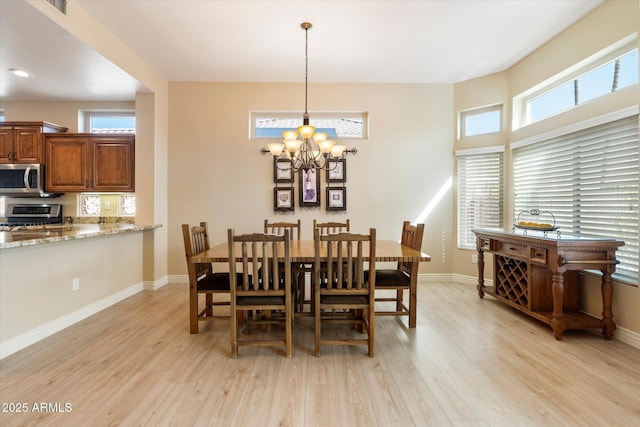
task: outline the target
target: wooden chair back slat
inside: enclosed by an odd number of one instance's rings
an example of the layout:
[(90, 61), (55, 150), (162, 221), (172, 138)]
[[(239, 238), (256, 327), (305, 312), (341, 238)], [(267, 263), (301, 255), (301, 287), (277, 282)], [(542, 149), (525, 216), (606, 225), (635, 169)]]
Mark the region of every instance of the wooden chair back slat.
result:
[(318, 222), (315, 218), (313, 221), (313, 228), (314, 234), (316, 229), (320, 229), (320, 234), (323, 235), (335, 234), (343, 232), (350, 232), (350, 220), (346, 218), (345, 222), (337, 222), (333, 221), (327, 222)]
[(301, 228), (301, 220), (299, 219), (295, 222), (270, 222), (266, 218), (264, 221), (264, 233), (267, 234), (283, 235), (285, 230), (289, 230), (289, 233), (291, 240), (300, 240), (301, 236), (300, 232)]

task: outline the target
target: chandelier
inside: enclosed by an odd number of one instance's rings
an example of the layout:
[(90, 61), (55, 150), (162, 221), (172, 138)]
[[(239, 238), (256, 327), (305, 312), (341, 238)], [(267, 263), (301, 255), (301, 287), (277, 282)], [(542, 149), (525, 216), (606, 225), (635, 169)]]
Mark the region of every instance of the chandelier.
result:
[(327, 132), (316, 132), (316, 127), (309, 125), (309, 115), (307, 110), (308, 76), (308, 31), (313, 25), (308, 22), (304, 22), (300, 25), (305, 31), (305, 108), (303, 116), (303, 125), (294, 130), (287, 130), (282, 133), (283, 141), (267, 144), (267, 148), (260, 149), (262, 154), (270, 153), (276, 158), (287, 159), (291, 160), (291, 168), (295, 172), (301, 170), (318, 169), (331, 170), (337, 166), (337, 162), (329, 162), (333, 160), (343, 158), (346, 153), (357, 154), (356, 148), (348, 149), (343, 145), (339, 145), (329, 139)]

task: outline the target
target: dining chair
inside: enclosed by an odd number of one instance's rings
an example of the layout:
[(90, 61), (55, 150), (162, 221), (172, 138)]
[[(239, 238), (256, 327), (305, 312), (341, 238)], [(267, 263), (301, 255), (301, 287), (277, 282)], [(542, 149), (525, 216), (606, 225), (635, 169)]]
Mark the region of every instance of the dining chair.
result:
[(270, 223), (268, 219), (264, 219), (264, 234), (271, 234), (280, 235), (284, 234), (284, 230), (289, 230), (289, 233), (291, 240), (300, 240), (301, 236), (300, 232), (301, 230), (301, 220), (299, 219), (295, 222), (271, 222)]
[[(235, 235), (233, 229), (228, 229), (229, 266), (231, 286), (231, 357), (237, 359), (239, 346), (284, 346), (286, 358), (292, 358), (292, 325), (291, 266), (289, 230), (284, 230), (283, 235), (274, 235), (257, 233), (240, 235)], [(260, 324), (267, 325), (284, 324), (284, 337), (276, 339), (273, 329), (266, 330), (267, 338), (261, 333), (251, 334), (248, 329), (250, 324)]]
[[(188, 273), (189, 281), (189, 311), (190, 333), (198, 334), (198, 321), (202, 319), (214, 318), (213, 306), (230, 306), (228, 299), (218, 301), (214, 300), (214, 294), (230, 295), (230, 287), (229, 274), (225, 272), (214, 273), (212, 263), (191, 263), (191, 256), (209, 249), (210, 245), (207, 222), (200, 222), (199, 226), (191, 227), (187, 224), (182, 224), (182, 229)], [(199, 294), (205, 294), (205, 308), (199, 311)]]
[[(304, 264), (294, 263), (291, 268), (292, 272), (292, 281), (293, 303), (296, 311), (302, 312), (304, 307), (304, 289), (305, 284), (304, 275), (306, 271)], [(267, 218), (264, 221), (264, 233), (269, 234), (282, 235), (285, 230), (289, 230), (289, 233), (291, 240), (301, 240), (301, 220), (299, 219), (295, 222), (286, 222), (282, 221), (278, 222), (270, 222)], [(300, 282), (300, 277), (303, 280)]]
[(321, 235), (333, 234), (343, 232), (350, 232), (350, 220), (346, 218), (345, 222), (337, 222), (333, 221), (325, 222), (318, 222), (315, 218), (313, 221), (313, 233), (315, 233), (315, 229), (319, 229)]
[[(409, 327), (413, 329), (416, 325), (417, 307), (417, 278), (419, 265), (419, 261), (403, 261), (398, 263), (396, 269), (380, 269), (375, 271), (376, 296), (375, 301), (382, 303), (377, 306), (376, 311), (376, 315), (391, 316), (409, 316)], [(406, 246), (419, 251), (421, 250), (424, 230), (424, 224), (411, 225), (409, 221), (404, 221), (402, 227), (401, 243)], [(409, 296), (408, 307), (404, 301), (404, 291), (409, 290)], [(395, 309), (380, 309), (381, 306), (389, 306), (388, 302), (393, 302)], [(395, 296), (389, 296), (389, 291), (395, 291)], [(375, 270), (370, 268), (365, 274), (367, 278), (370, 271)]]
[[(315, 355), (319, 357), (321, 345), (368, 345), (368, 356), (374, 357), (374, 321), (375, 275), (370, 275), (369, 280), (365, 280), (364, 269), (365, 258), (368, 257), (370, 268), (375, 270), (376, 230), (372, 227), (368, 234), (359, 234), (345, 233), (322, 235), (319, 229), (314, 230), (314, 251), (315, 255), (313, 288), (314, 296)], [(347, 331), (346, 335), (322, 334), (322, 325), (335, 322), (352, 324), (355, 331)], [(322, 271), (320, 264), (323, 249), (326, 251), (326, 271)], [(368, 243), (368, 253), (365, 252), (365, 243)], [(362, 334), (367, 335), (363, 339)]]
[[(335, 234), (342, 232), (350, 232), (350, 221), (348, 218), (343, 222), (332, 221), (324, 222), (320, 222), (314, 218), (312, 231), (315, 236), (315, 229), (319, 230), (321, 235)], [(301, 295), (302, 307), (299, 311), (303, 311), (304, 305), (307, 304), (312, 304), (312, 300), (306, 298), (306, 288), (305, 281), (306, 273), (313, 274), (313, 265), (309, 264), (301, 265), (301, 272), (299, 276), (303, 278), (303, 283)], [(322, 270), (326, 270), (326, 265), (324, 262), (320, 264)], [(310, 310), (313, 311), (313, 306)]]

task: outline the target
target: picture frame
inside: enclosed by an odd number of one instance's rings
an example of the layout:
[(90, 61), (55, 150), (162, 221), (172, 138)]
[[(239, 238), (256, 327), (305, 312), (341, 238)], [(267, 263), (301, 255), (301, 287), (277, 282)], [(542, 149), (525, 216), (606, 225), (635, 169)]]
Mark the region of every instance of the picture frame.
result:
[(326, 177), (327, 183), (342, 183), (346, 182), (346, 159), (329, 159), (328, 162), (329, 167), (327, 170), (327, 175)]
[(301, 207), (317, 207), (321, 205), (320, 184), (319, 170), (313, 169), (303, 170), (302, 168), (299, 172), (299, 202)]
[(274, 211), (278, 212), (285, 211), (294, 211), (295, 209), (294, 187), (274, 187)]
[(326, 187), (326, 211), (346, 211), (346, 187)]
[(293, 172), (291, 160), (289, 159), (274, 158), (274, 183), (294, 183), (294, 172)]

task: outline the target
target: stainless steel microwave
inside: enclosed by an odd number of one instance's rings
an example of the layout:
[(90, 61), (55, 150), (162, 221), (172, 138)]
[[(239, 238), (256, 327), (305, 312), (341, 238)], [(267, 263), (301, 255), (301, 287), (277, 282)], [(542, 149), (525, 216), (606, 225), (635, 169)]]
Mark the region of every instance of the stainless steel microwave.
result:
[(17, 197), (55, 197), (62, 194), (57, 193), (45, 193), (45, 176), (44, 165), (40, 164), (0, 164), (0, 196)]

